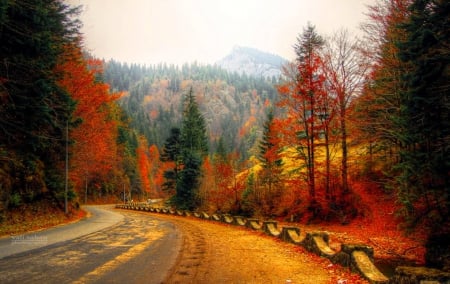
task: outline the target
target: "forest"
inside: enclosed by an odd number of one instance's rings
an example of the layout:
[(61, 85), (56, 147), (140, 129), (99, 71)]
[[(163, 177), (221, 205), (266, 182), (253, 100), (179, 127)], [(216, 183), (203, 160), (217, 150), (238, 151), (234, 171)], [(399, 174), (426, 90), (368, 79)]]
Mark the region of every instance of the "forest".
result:
[(216, 65), (186, 64), (179, 66), (163, 64), (148, 66), (95, 58), (84, 49), (79, 20), (80, 7), (72, 7), (59, 0), (39, 1), (1, 1), (0, 9), (0, 223), (7, 221), (9, 212), (37, 202), (68, 212), (88, 203), (114, 203), (163, 198), (169, 207), (275, 218), (292, 222), (349, 224), (360, 217), (376, 222), (379, 212), (393, 211), (397, 224), (406, 232), (426, 231), (427, 265), (441, 267), (450, 265), (434, 259), (433, 251), (445, 249), (448, 253), (450, 234), (449, 210), (450, 206), (450, 91), (449, 2), (440, 0), (380, 0), (368, 8), (366, 20), (361, 26), (363, 36), (359, 38), (345, 30), (338, 30), (332, 35), (319, 35), (313, 24), (307, 24), (294, 40), (295, 60), (284, 65), (282, 77), (266, 78), (228, 72)]

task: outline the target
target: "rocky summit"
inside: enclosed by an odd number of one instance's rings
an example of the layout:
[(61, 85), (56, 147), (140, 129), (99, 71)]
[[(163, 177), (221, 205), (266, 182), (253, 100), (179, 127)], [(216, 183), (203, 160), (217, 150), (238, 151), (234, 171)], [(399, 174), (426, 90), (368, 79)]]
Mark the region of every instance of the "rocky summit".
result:
[(277, 78), (281, 75), (281, 66), (288, 61), (277, 55), (261, 51), (257, 49), (246, 47), (236, 46), (229, 55), (225, 56), (224, 58), (217, 62), (217, 65), (230, 72), (236, 72), (242, 75), (244, 73), (249, 76), (270, 78), (274, 76)]

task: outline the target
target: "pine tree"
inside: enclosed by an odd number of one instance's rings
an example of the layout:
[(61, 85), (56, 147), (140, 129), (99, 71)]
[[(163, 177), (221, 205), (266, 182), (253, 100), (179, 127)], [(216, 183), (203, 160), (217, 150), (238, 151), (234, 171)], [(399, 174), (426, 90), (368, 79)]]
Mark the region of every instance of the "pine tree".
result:
[(262, 169), (258, 176), (259, 176), (259, 181), (262, 199), (264, 210), (264, 215), (270, 215), (274, 213), (273, 211), (276, 207), (282, 192), (283, 188), (282, 174), (283, 168), (282, 169), (283, 164), (281, 156), (281, 151), (275, 127), (274, 116), (273, 110), (270, 109), (263, 127), (263, 133), (259, 145), (259, 153), (258, 158), (262, 165)]
[[(64, 46), (68, 44), (78, 44), (79, 24), (73, 17), (77, 14), (77, 10), (70, 7), (62, 1), (52, 0), (39, 1), (31, 0), (29, 1), (1, 1), (0, 10), (0, 79), (0, 161), (12, 161), (13, 169), (6, 165), (0, 164), (0, 170), (8, 172), (11, 188), (1, 190), (6, 193), (12, 188), (20, 195), (34, 196), (49, 191), (56, 197), (59, 190), (63, 188), (64, 174), (60, 165), (64, 161), (65, 143), (64, 135), (66, 126), (74, 109), (74, 104), (67, 93), (58, 86), (57, 81), (61, 74), (54, 72), (57, 62), (63, 60)], [(0, 196), (1, 201), (5, 200), (5, 196)]]
[(415, 0), (410, 7), (410, 18), (402, 27), (407, 35), (407, 39), (398, 44), (400, 59), (410, 67), (403, 77), (403, 82), (406, 88), (401, 94), (402, 110), (399, 117), (405, 131), (398, 133), (397, 138), (406, 145), (400, 153), (401, 161), (397, 166), (400, 170), (400, 174), (397, 179), (399, 186), (399, 197), (405, 209), (405, 213), (413, 226), (423, 222), (432, 227), (435, 233), (444, 231), (449, 236), (450, 190), (450, 150), (449, 146), (450, 136), (450, 70), (449, 66), (450, 60), (449, 48), (450, 44), (450, 3), (446, 1)]
[(184, 210), (193, 210), (197, 205), (197, 198), (196, 194), (199, 187), (199, 182), (201, 174), (201, 167), (202, 161), (196, 152), (186, 151), (183, 156), (184, 166), (180, 173), (179, 180), (176, 185), (176, 194), (173, 200), (177, 208)]
[[(407, 7), (411, 0), (399, 0), (395, 1), (384, 1), (369, 7), (369, 21), (363, 25), (366, 39), (364, 52), (375, 58), (362, 96), (357, 99), (356, 110), (359, 127), (364, 135), (361, 139), (368, 142), (369, 161), (366, 165), (368, 171), (372, 172), (376, 163), (383, 165), (383, 170), (389, 177), (397, 175), (397, 170), (392, 166), (399, 161), (399, 150), (404, 147), (403, 141), (399, 140), (396, 134), (404, 132), (404, 125), (400, 123), (401, 95), (404, 85), (401, 81), (402, 75), (410, 68), (399, 59), (397, 43), (405, 40), (406, 36), (405, 32), (400, 29), (400, 24), (404, 23), (408, 17)], [(393, 191), (397, 186), (385, 185), (391, 187)]]
[(225, 143), (223, 137), (220, 137), (218, 143), (216, 151), (216, 160), (221, 161), (221, 162), (226, 161), (228, 154), (228, 152), (225, 146)]
[(309, 195), (311, 203), (316, 203), (316, 162), (315, 155), (317, 151), (315, 141), (318, 137), (322, 127), (318, 117), (321, 112), (315, 113), (322, 108), (321, 102), (326, 93), (324, 87), (325, 78), (320, 72), (321, 61), (320, 52), (324, 44), (323, 38), (315, 32), (315, 27), (309, 24), (304, 30), (301, 36), (297, 38), (298, 43), (294, 46), (297, 57), (295, 78), (292, 78), (293, 82), (289, 82), (285, 85), (280, 86), (279, 92), (282, 97), (278, 105), (286, 109), (287, 111), (284, 128), (290, 138), (289, 143), (296, 148), (299, 158), (303, 160), (306, 171), (305, 180), (308, 185)]
[(208, 154), (208, 147), (207, 142), (206, 127), (204, 119), (200, 112), (191, 87), (185, 100), (182, 125), (180, 136), (180, 154), (183, 166), (176, 181), (176, 193), (172, 200), (177, 207), (184, 209), (193, 209), (196, 205), (197, 192), (199, 188), (199, 182), (201, 175), (201, 166), (203, 158)]
[(274, 117), (273, 109), (269, 109), (266, 120), (263, 126), (263, 132), (261, 140), (259, 144), (259, 152), (258, 159), (262, 164), (263, 168), (267, 168), (270, 169), (274, 167), (278, 167), (282, 165), (282, 163), (278, 141), (277, 134), (275, 130)]
[(181, 133), (180, 128), (175, 127), (170, 130), (170, 135), (167, 139), (162, 150), (162, 153), (160, 157), (161, 161), (166, 162), (173, 162), (173, 167), (169, 170), (165, 171), (164, 174), (165, 181), (161, 187), (165, 190), (171, 190), (176, 191), (179, 174), (182, 165), (182, 161), (181, 152), (182, 152)]
[(199, 154), (202, 158), (208, 154), (208, 141), (206, 133), (206, 126), (205, 121), (203, 116), (200, 112), (199, 108), (194, 96), (192, 86), (189, 91), (185, 100), (181, 133), (182, 147), (184, 151), (195, 152)]
[(298, 63), (303, 64), (308, 61), (312, 65), (311, 61), (314, 55), (317, 51), (321, 49), (325, 43), (324, 39), (316, 32), (315, 26), (310, 23), (308, 23), (307, 27), (303, 31), (302, 35), (297, 38), (297, 42), (294, 46), (294, 49), (297, 56), (296, 59)]

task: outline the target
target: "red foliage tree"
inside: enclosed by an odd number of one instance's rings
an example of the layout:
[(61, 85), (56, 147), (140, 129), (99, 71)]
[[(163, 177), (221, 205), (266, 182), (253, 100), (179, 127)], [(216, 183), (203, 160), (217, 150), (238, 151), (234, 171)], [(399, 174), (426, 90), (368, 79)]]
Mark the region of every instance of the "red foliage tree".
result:
[(145, 139), (146, 138), (141, 137), (138, 148), (136, 150), (137, 154), (138, 166), (140, 177), (141, 186), (140, 186), (147, 195), (150, 193), (150, 182), (149, 173), (150, 175), (149, 168), (149, 154), (146, 149), (147, 143)]
[(149, 158), (149, 162), (148, 166), (149, 166), (150, 181), (151, 189), (153, 189), (151, 192), (151, 197), (160, 197), (162, 193), (162, 185), (164, 181), (163, 173), (165, 169), (164, 169), (162, 161), (160, 159), (160, 155), (159, 150), (157, 146), (153, 144), (149, 147), (148, 152)]
[(203, 165), (204, 175), (201, 190), (201, 197), (207, 204), (208, 209), (221, 211), (237, 213), (241, 211), (242, 207), (241, 201), (243, 192), (245, 185), (245, 178), (239, 176), (239, 171), (240, 169), (236, 152), (223, 157), (214, 156), (213, 162), (206, 158)]
[(117, 121), (113, 119), (112, 112), (112, 105), (120, 96), (120, 94), (109, 94), (109, 85), (98, 81), (97, 77), (102, 71), (102, 66), (100, 61), (91, 59), (85, 60), (79, 50), (68, 46), (66, 60), (58, 66), (64, 75), (59, 82), (60, 86), (66, 90), (77, 103), (72, 120), (81, 122), (79, 125), (71, 130), (69, 135), (73, 143), (70, 148), (71, 157), (70, 164), (70, 179), (74, 183), (76, 191), (80, 193), (84, 183), (86, 201), (89, 180), (99, 183), (106, 180), (111, 170), (117, 166), (116, 153)]
[[(305, 47), (303, 58), (299, 59), (291, 81), (278, 87), (280, 98), (278, 105), (286, 110), (286, 115), (285, 119), (280, 121), (279, 129), (283, 132), (284, 141), (288, 146), (293, 147), (297, 150), (297, 155), (302, 161), (302, 165), (305, 165), (306, 172), (305, 179), (308, 185), (309, 195), (312, 202), (316, 199), (316, 140), (324, 129), (324, 125), (320, 118), (323, 111), (325, 99), (327, 95), (324, 85), (326, 79), (321, 72), (322, 60), (316, 48), (308, 47), (307, 43), (315, 41), (314, 31), (307, 29), (304, 36), (306, 41), (302, 43)], [(320, 46), (321, 42), (321, 38), (316, 45)]]

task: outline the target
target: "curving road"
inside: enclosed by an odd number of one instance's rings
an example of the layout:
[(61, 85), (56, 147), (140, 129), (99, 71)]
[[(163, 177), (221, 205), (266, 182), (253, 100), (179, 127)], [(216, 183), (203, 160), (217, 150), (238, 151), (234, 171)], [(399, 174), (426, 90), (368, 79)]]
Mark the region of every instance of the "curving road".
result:
[(159, 283), (163, 282), (170, 270), (175, 265), (182, 241), (181, 233), (172, 223), (164, 220), (133, 212), (111, 212), (112, 206), (89, 206), (84, 208), (91, 213), (91, 217), (72, 224), (30, 234), (0, 239), (0, 283)]
[(320, 261), (291, 244), (277, 241), (262, 234), (226, 224), (169, 215), (158, 215), (145, 212), (122, 210), (113, 210), (111, 206), (86, 207), (92, 216), (76, 223), (22, 236), (17, 236), (0, 240), (0, 283), (206, 283), (329, 283), (333, 275), (343, 275), (347, 272), (337, 269), (330, 263)]

